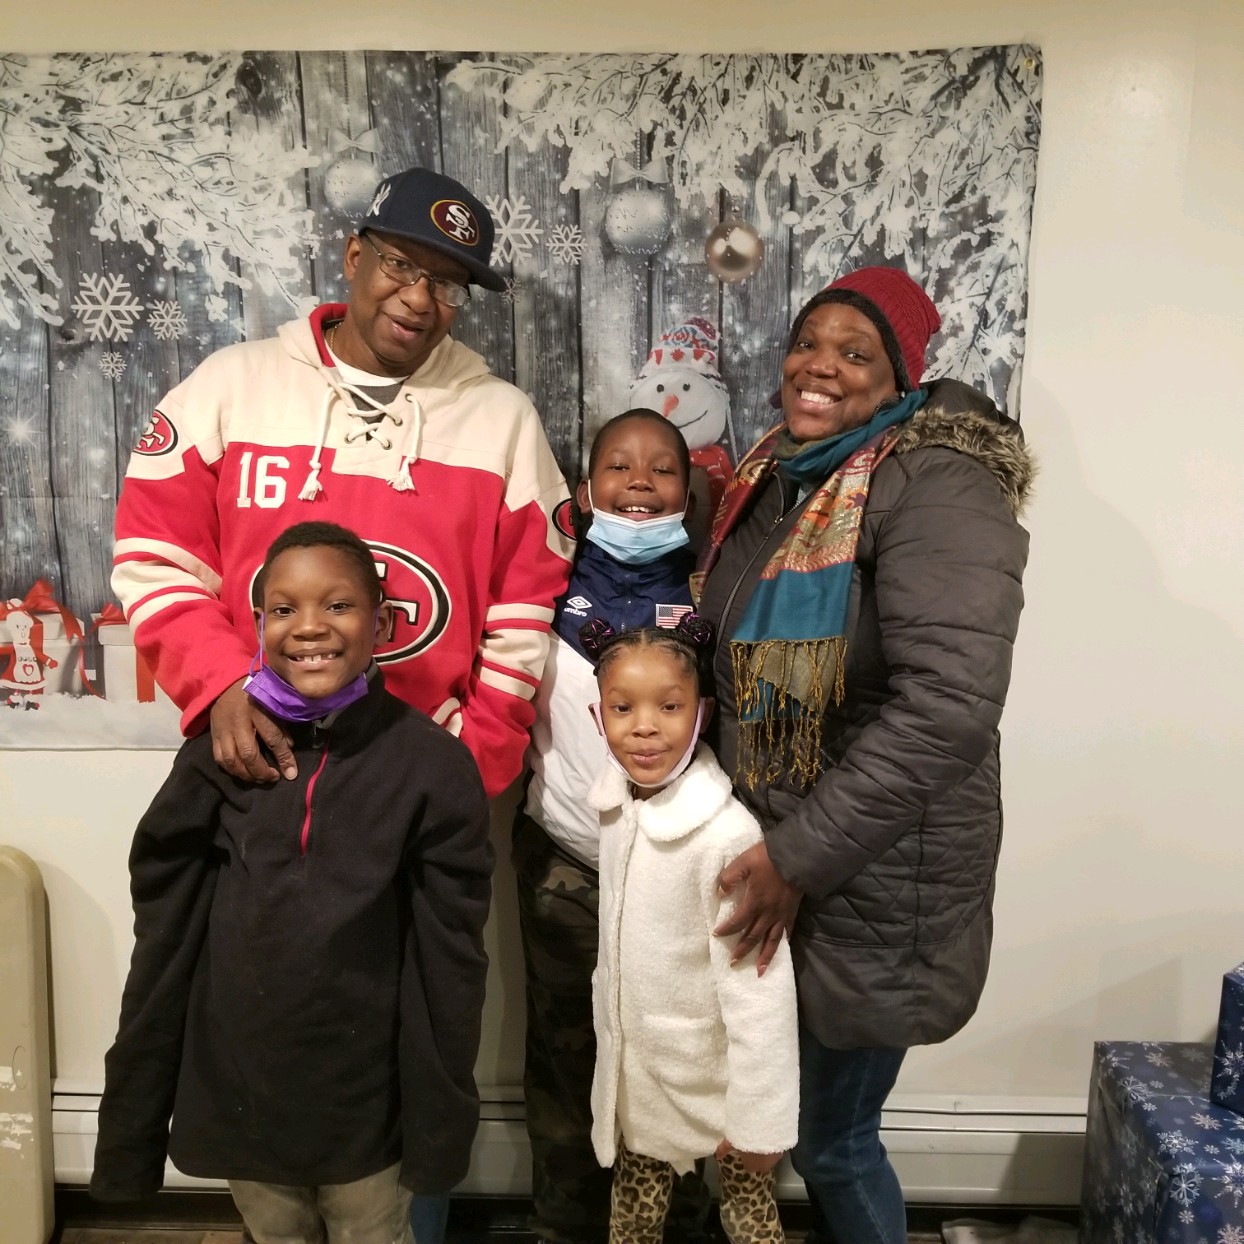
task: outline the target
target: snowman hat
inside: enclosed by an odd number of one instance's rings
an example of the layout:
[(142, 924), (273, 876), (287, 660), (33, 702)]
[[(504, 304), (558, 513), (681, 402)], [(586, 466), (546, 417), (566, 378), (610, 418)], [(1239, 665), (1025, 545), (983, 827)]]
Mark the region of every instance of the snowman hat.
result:
[(702, 317), (692, 317), (661, 335), (636, 379), (636, 383), (646, 380), (661, 371), (688, 371), (698, 373), (713, 383), (725, 387), (718, 367), (719, 333), (714, 323)]

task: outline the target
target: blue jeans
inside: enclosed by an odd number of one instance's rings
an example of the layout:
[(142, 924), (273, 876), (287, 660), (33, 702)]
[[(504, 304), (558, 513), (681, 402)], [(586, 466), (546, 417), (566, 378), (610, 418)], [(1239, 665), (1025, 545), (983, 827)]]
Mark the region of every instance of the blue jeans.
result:
[(415, 1244), (444, 1244), (450, 1200), (448, 1193), (443, 1195), (416, 1195), (412, 1197), (410, 1208), (410, 1222)]
[(882, 1107), (897, 1078), (906, 1050), (875, 1048), (838, 1051), (825, 1048), (802, 1026), (800, 1030), (800, 1093), (799, 1138), (792, 1155), (792, 1164), (807, 1186), (812, 1213), (812, 1228), (806, 1244), (906, 1244), (906, 1217), (902, 1191), (879, 1135)]

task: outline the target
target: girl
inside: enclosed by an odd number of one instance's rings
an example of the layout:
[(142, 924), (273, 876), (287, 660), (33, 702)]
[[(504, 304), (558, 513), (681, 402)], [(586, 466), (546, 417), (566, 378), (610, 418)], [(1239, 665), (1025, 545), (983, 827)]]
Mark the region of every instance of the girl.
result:
[(700, 658), (711, 644), (711, 627), (690, 614), (673, 631), (649, 628), (617, 632), (601, 620), (584, 627), (584, 646), (596, 662), (600, 701), (591, 709), (607, 745), (609, 763), (588, 798), (601, 817), (600, 960), (592, 984), (598, 1058), (592, 1092), (593, 1139), (598, 1159), (614, 1168), (610, 1244), (658, 1244), (674, 1178), (710, 1153), (719, 1161), (722, 1224), (732, 1244), (780, 1244), (784, 1239), (773, 1195), (775, 1165), (797, 1138), (798, 1070), (795, 988), (788, 946), (783, 941), (766, 971), (756, 971), (754, 955), (732, 965), (733, 941), (713, 936), (728, 904), (717, 888), (722, 866), (761, 837), (756, 821), (732, 796), (730, 782), (699, 737), (714, 703), (702, 694)]

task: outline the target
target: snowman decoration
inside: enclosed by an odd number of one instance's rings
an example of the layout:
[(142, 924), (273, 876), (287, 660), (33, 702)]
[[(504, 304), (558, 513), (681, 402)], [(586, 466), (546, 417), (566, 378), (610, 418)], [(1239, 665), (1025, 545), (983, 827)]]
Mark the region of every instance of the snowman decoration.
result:
[[(661, 335), (631, 387), (629, 395), (630, 406), (653, 409), (679, 428), (688, 444), (693, 471), (692, 492), (707, 491), (707, 507), (701, 509), (704, 523), (710, 522), (733, 471), (733, 457), (738, 455), (730, 422), (730, 396), (718, 369), (719, 333), (714, 323), (702, 317), (694, 317)], [(729, 440), (730, 452), (720, 443), (724, 435)]]
[(56, 669), (57, 661), (44, 652), (42, 642), (42, 622), (32, 618), (21, 600), (13, 599), (0, 606), (0, 618), (6, 622), (10, 642), (0, 644), (0, 660), (4, 661), (0, 673), (0, 693), (6, 693), (9, 707), (38, 708), (45, 685), (44, 669)]

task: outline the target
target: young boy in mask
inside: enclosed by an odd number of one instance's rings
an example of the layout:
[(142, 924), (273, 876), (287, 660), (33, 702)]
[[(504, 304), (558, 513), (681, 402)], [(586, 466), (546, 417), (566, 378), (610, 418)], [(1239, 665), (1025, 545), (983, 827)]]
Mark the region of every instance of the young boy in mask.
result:
[[(560, 1244), (603, 1244), (608, 1235), (611, 1171), (600, 1167), (591, 1144), (591, 1089), (595, 1059), (591, 981), (597, 958), (599, 819), (587, 797), (606, 757), (601, 738), (591, 724), (588, 707), (599, 698), (592, 662), (584, 652), (578, 632), (594, 618), (606, 619), (617, 629), (674, 625), (692, 608), (688, 581), (695, 559), (683, 524), (689, 501), (690, 453), (679, 429), (654, 411), (636, 408), (610, 419), (598, 432), (590, 449), (587, 478), (578, 485), (575, 501), (587, 522), (567, 589), (556, 605), (551, 647), (539, 692), (528, 760), (531, 770), (526, 802), (514, 825), (513, 850), (526, 969), (527, 1023), (525, 1074), (526, 1121), (532, 1150), (533, 1229), (539, 1240)], [(709, 1203), (702, 1182), (693, 1173), (678, 1188), (668, 1230), (681, 1241), (696, 1239)]]
[(331, 523), (301, 523), (287, 530), (271, 545), (257, 579), (259, 650), (247, 694), (280, 719), (294, 741), (299, 777), (266, 786), (235, 780), (214, 763), (209, 733), (189, 739), (137, 830), (129, 860), (136, 940), (115, 1043), (108, 1053), (91, 1192), (103, 1200), (132, 1200), (160, 1189), (167, 1155), (185, 1174), (227, 1181), (254, 1244), (410, 1244), (410, 1195), (446, 1193), (466, 1172), (479, 1114), (474, 1078), (486, 969), (482, 936), (490, 899), (489, 816), (478, 769), (464, 744), (386, 691), (372, 649), (390, 621), (372, 554), (356, 535)]

